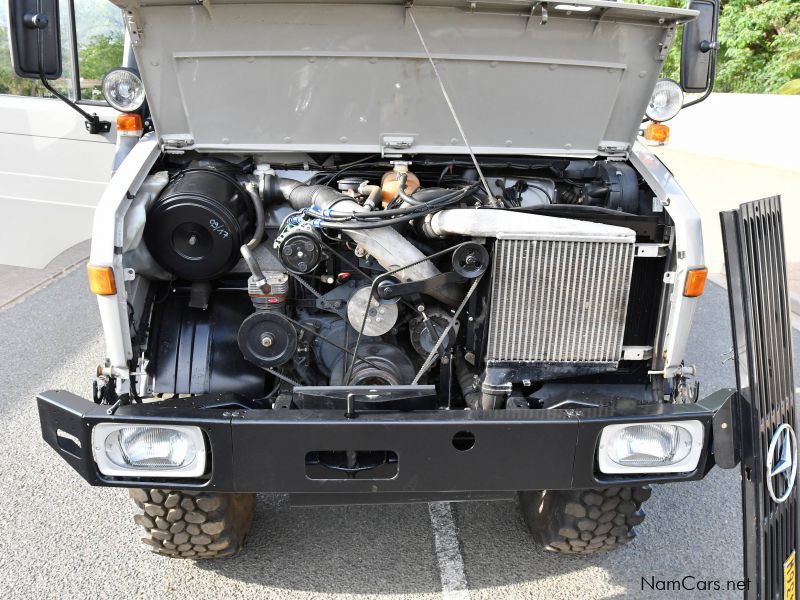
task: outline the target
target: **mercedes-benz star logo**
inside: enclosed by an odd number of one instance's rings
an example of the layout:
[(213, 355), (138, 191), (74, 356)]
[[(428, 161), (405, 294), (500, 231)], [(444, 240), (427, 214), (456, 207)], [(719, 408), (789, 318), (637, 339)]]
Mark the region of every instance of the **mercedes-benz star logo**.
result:
[[(766, 464), (767, 486), (770, 495), (774, 502), (779, 503), (785, 502), (793, 492), (797, 471), (798, 452), (796, 435), (792, 427), (788, 424), (782, 424), (775, 432), (770, 442)], [(776, 490), (781, 488), (775, 484), (782, 478), (784, 482), (783, 491), (780, 496), (776, 496)]]

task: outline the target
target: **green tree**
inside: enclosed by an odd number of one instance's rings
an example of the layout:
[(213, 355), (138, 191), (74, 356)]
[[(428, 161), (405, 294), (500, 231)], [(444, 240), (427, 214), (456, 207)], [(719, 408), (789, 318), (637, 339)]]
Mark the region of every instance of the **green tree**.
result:
[[(789, 90), (796, 89), (796, 85), (787, 85), (793, 80), (800, 79), (800, 0), (721, 0), (721, 12), (719, 28), (719, 38), (721, 46), (717, 59), (716, 91), (725, 92), (760, 93), (776, 93), (780, 89)], [(678, 36), (663, 67), (662, 74), (677, 80), (679, 76), (680, 36)], [(687, 0), (628, 0), (640, 4), (653, 4), (678, 8), (687, 6)]]
[(762, 92), (773, 93), (791, 80), (800, 78), (800, 3), (796, 0), (724, 0), (720, 22), (719, 37), (721, 44), (718, 61), (717, 80), (719, 91), (742, 92)]
[(107, 71), (122, 64), (123, 52), (123, 36), (121, 30), (93, 35), (86, 44), (79, 49), (79, 61), (81, 78), (101, 80)]
[[(21, 78), (16, 75), (12, 66), (8, 32), (7, 27), (0, 24), (0, 94), (7, 94), (25, 96), (52, 96), (37, 80)], [(68, 93), (69, 82), (63, 77), (52, 84), (63, 93)], [(64, 69), (69, 68), (68, 63)]]

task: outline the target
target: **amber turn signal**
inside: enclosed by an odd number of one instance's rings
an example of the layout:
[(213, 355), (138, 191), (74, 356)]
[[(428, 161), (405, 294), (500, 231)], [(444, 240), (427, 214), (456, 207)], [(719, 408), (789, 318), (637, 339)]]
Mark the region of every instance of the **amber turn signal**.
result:
[(116, 291), (113, 268), (109, 267), (105, 267), (89, 265), (87, 267), (90, 288), (93, 293), (99, 295), (114, 295)]
[(649, 141), (658, 142), (665, 142), (669, 140), (669, 136), (670, 130), (668, 126), (663, 124), (664, 123), (652, 122), (645, 130), (645, 139)]
[(706, 267), (689, 270), (686, 279), (683, 295), (687, 297), (700, 297), (703, 293), (707, 277), (707, 269)]
[(120, 134), (127, 135), (141, 135), (143, 128), (143, 124), (141, 115), (133, 113), (124, 113), (117, 116), (117, 130)]

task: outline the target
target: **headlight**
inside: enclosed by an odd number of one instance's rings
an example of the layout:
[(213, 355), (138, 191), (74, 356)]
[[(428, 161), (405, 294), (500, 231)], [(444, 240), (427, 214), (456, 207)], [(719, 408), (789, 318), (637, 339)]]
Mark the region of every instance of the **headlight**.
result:
[(138, 110), (143, 105), (145, 98), (144, 86), (138, 73), (132, 69), (122, 68), (115, 68), (106, 73), (102, 82), (102, 93), (107, 102), (114, 108), (123, 112), (130, 112)]
[(189, 478), (202, 476), (206, 469), (206, 459), (205, 444), (202, 431), (196, 426), (144, 425), (100, 423), (92, 431), (92, 445), (93, 455), (100, 471), (103, 475), (116, 476)]
[(613, 425), (605, 427), (601, 435), (598, 453), (600, 472), (611, 474), (628, 473), (686, 473), (696, 469), (703, 446), (704, 430), (701, 421), (674, 421), (668, 422)]
[(678, 114), (683, 105), (684, 96), (679, 84), (673, 80), (669, 79), (660, 79), (657, 83), (646, 110), (646, 115), (648, 119), (657, 122), (663, 122), (671, 119)]

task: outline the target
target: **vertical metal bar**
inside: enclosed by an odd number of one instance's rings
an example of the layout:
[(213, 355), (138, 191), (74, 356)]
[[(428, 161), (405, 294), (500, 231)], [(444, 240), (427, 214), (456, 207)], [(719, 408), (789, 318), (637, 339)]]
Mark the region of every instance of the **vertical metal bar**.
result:
[(70, 98), (75, 102), (80, 101), (81, 97), (80, 84), (79, 53), (78, 49), (77, 32), (75, 12), (74, 0), (67, 0), (69, 12), (69, 21), (71, 45), (70, 49), (72, 57), (72, 70), (73, 84)]

